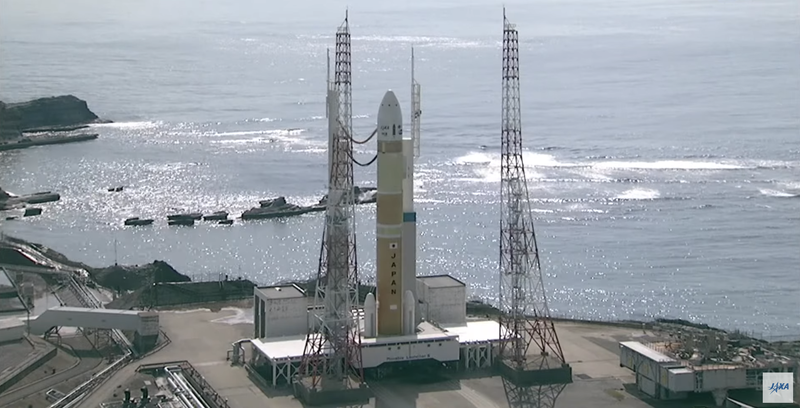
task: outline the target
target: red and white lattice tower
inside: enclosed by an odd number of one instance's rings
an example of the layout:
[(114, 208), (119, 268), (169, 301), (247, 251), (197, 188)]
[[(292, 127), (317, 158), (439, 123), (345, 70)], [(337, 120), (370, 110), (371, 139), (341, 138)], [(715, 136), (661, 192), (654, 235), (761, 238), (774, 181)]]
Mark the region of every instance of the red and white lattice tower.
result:
[[(553, 394), (552, 402), (571, 379), (571, 371), (565, 361), (547, 303), (527, 186), (523, 157), (520, 99), (519, 43), (517, 29), (506, 18), (504, 9), (502, 81), (502, 90), (501, 193), (502, 199), (500, 253), (500, 322), (501, 328), (500, 361), (505, 373), (510, 374), (515, 384), (536, 385), (538, 389), (545, 386), (544, 394)], [(553, 406), (546, 403), (551, 399), (542, 394), (541, 407)]]
[(363, 375), (359, 326), (354, 308), (358, 305), (358, 278), (355, 231), (353, 163), (352, 158), (352, 119), (351, 48), (348, 16), (337, 30), (333, 80), (328, 79), (329, 161), (329, 182), (325, 223), (320, 254), (315, 300), (318, 326), (307, 338), (299, 374), (311, 388), (333, 389), (347, 388), (351, 385), (363, 383)]

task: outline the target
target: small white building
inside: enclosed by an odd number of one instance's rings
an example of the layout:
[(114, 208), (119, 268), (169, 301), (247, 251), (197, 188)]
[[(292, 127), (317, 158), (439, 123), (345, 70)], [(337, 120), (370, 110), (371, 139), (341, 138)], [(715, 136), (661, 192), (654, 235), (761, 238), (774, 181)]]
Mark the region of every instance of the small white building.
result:
[(720, 364), (694, 365), (687, 361), (678, 360), (642, 343), (634, 341), (619, 342), (620, 352), (620, 366), (631, 369), (635, 373), (637, 386), (639, 390), (656, 399), (684, 399), (692, 393), (712, 393), (718, 406), (723, 406), (728, 390), (747, 389), (760, 390), (764, 372), (795, 372), (795, 363), (787, 359), (779, 359), (759, 364)]
[(24, 336), (26, 324), (18, 318), (12, 317), (13, 318), (0, 319), (0, 343), (21, 340)]
[(435, 275), (433, 276), (417, 276), (417, 292), (420, 314), (424, 320), (441, 325), (466, 325), (466, 306), (467, 300), (465, 283), (449, 275)]
[(254, 338), (260, 339), (290, 336), (305, 335), (308, 331), (307, 299), (303, 290), (294, 285), (283, 285), (279, 286), (260, 287), (254, 288)]

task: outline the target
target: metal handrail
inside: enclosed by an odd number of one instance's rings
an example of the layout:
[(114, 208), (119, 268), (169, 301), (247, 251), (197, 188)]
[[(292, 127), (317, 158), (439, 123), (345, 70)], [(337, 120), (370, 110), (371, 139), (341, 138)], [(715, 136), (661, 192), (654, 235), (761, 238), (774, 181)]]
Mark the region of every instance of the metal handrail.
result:
[[(69, 288), (76, 296), (76, 297), (81, 304), (88, 308), (98, 308), (103, 309), (105, 308), (101, 301), (95, 297), (93, 293), (87, 290), (83, 285), (79, 284), (73, 276), (70, 276), (68, 283)], [(135, 355), (135, 351), (131, 342), (119, 329), (112, 329), (111, 334), (112, 340), (125, 352)]]

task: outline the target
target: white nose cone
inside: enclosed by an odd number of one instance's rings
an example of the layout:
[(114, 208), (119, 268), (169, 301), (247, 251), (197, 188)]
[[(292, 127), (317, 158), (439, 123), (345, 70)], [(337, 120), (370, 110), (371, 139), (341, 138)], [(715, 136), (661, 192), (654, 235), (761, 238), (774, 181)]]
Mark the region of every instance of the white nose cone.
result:
[(377, 327), (377, 305), (375, 297), (373, 293), (368, 293), (365, 300), (364, 304), (365, 320), (365, 328), (364, 333), (365, 337), (376, 337)]
[(374, 294), (370, 292), (366, 295), (364, 305), (364, 309), (367, 311), (374, 311), (374, 310), (376, 306), (376, 300)]
[(402, 112), (397, 98), (393, 91), (388, 90), (383, 97), (378, 113), (377, 123), (379, 128), (378, 137), (379, 141), (402, 141)]

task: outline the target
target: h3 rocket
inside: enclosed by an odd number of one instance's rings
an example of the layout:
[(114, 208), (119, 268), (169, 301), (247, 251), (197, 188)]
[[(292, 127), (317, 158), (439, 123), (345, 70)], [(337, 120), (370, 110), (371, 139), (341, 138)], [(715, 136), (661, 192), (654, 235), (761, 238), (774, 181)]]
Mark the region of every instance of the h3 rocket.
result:
[(378, 113), (377, 124), (377, 214), (376, 218), (377, 258), (377, 302), (376, 325), (367, 325), (377, 329), (375, 333), (365, 333), (369, 335), (390, 336), (399, 336), (413, 333), (415, 326), (415, 312), (414, 287), (409, 287), (409, 279), (404, 279), (403, 257), (404, 185), (407, 168), (407, 159), (404, 153), (402, 109), (394, 92), (390, 90), (384, 94)]

